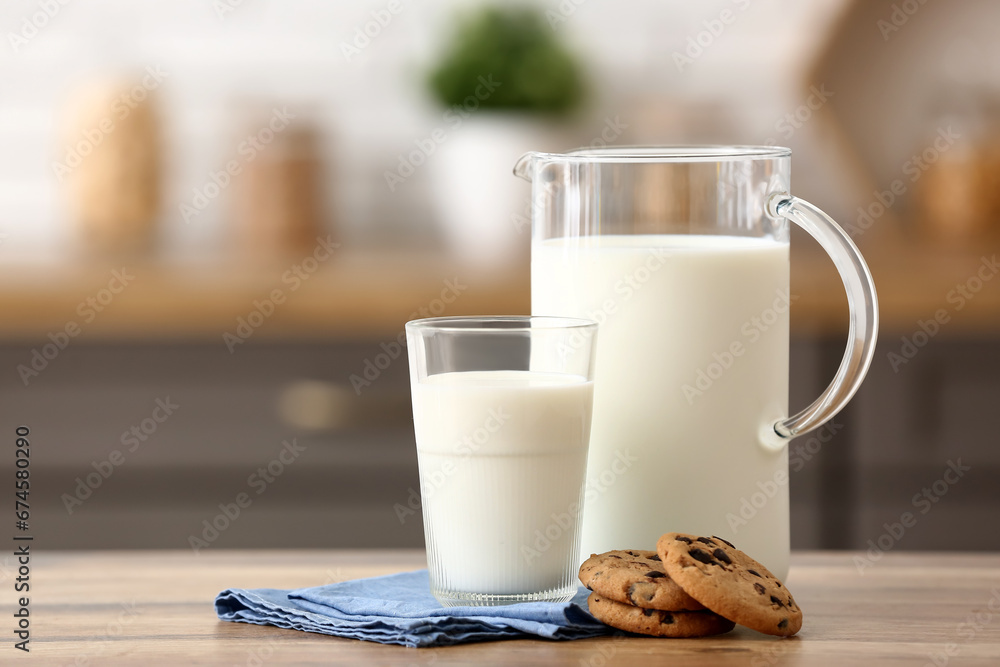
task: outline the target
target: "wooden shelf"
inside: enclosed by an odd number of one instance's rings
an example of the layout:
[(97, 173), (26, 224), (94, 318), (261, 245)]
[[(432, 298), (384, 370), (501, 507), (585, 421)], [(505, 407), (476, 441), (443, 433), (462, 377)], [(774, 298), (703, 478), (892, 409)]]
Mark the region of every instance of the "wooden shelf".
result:
[[(983, 248), (961, 250), (929, 247), (925, 245), (886, 242), (876, 246), (861, 248), (875, 280), (879, 301), (881, 337), (908, 335), (919, 329), (919, 322), (933, 319), (940, 310), (947, 319), (938, 334), (945, 337), (961, 336), (990, 337), (1000, 334), (1000, 275), (988, 268), (994, 259), (1000, 260), (1000, 249)], [(832, 262), (819, 248), (793, 244), (792, 261), (792, 293), (802, 297), (792, 306), (792, 330), (804, 334), (846, 332), (847, 303), (843, 288)], [(977, 272), (981, 269), (991, 278), (977, 285)], [(962, 295), (960, 287), (967, 290), (968, 298)], [(979, 291), (972, 295), (971, 290), (979, 286)]]
[[(4, 265), (0, 273), (0, 340), (35, 342), (76, 323), (84, 340), (213, 340), (236, 331), (238, 318), (248, 319), (258, 303), (265, 304), (277, 289), (284, 298), (267, 318), (254, 315), (254, 338), (358, 339), (396, 337), (405, 321), (415, 316), (445, 314), (523, 314), (529, 311), (530, 292), (528, 267), (498, 275), (459, 266), (442, 256), (399, 252), (364, 253), (344, 251), (304, 279), (291, 272), (292, 262), (267, 268), (233, 263), (174, 264), (150, 261), (142, 262)], [(970, 299), (948, 296), (974, 276), (993, 251), (944, 252), (919, 246), (882, 246), (864, 249), (879, 291), (883, 335), (908, 334), (941, 309), (950, 316), (940, 335), (994, 335), (1000, 332), (1000, 278), (989, 281)], [(792, 309), (792, 330), (799, 335), (842, 335), (846, 330), (846, 299), (832, 262), (816, 247), (796, 243), (792, 255), (792, 293), (799, 296)], [(135, 276), (118, 295), (104, 291), (115, 269)], [(103, 297), (106, 304), (87, 305), (87, 298)], [(442, 294), (453, 302), (445, 304)]]
[[(85, 339), (221, 339), (224, 332), (236, 332), (239, 317), (259, 324), (252, 336), (290, 338), (346, 338), (395, 337), (409, 318), (445, 314), (513, 314), (527, 312), (529, 297), (527, 270), (520, 278), (471, 274), (438, 257), (397, 253), (344, 253), (331, 259), (311, 274), (293, 272), (293, 262), (272, 267), (225, 264), (170, 265), (161, 263), (75, 265), (66, 267), (6, 266), (0, 273), (0, 338), (11, 340), (36, 340), (50, 332), (63, 331), (69, 321), (78, 324)], [(113, 272), (124, 268), (135, 278), (98, 313), (87, 305), (86, 298), (103, 295)], [(271, 311), (270, 300), (276, 291), (282, 299), (265, 318), (250, 313)]]

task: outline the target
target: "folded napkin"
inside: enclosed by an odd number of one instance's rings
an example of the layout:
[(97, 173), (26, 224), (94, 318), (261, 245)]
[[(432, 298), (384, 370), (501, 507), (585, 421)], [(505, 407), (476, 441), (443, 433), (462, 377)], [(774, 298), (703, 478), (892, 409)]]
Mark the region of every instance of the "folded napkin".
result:
[(428, 573), (427, 569), (288, 591), (271, 589), (228, 589), (218, 595), (215, 602), (217, 616), (223, 620), (267, 625), (390, 644), (399, 644), (411, 647), (427, 647), (504, 639), (536, 637), (559, 640), (577, 639), (609, 634), (610, 628), (592, 617), (586, 609), (587, 590), (581, 588), (573, 600), (564, 603), (534, 602), (492, 607), (442, 607), (430, 593)]

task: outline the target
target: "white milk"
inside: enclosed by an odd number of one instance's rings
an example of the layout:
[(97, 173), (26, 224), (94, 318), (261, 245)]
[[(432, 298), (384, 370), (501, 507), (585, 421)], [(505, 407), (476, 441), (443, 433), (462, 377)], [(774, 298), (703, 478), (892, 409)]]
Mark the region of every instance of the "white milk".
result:
[[(662, 532), (677, 531), (724, 537), (762, 562), (780, 578), (787, 574), (789, 523), (786, 449), (774, 452), (760, 445), (759, 432), (787, 414), (789, 270), (788, 245), (764, 239), (684, 235), (591, 236), (536, 242), (532, 250), (532, 314), (583, 317), (599, 321), (594, 410), (582, 544), (582, 556), (614, 549), (653, 549)], [(618, 475), (607, 474), (623, 456), (635, 464)]]
[(517, 371), (481, 371), (435, 374), (414, 385), (413, 404), (426, 540), (433, 592), (444, 594), (520, 595), (559, 591), (575, 593), (580, 517), (593, 396), (593, 383), (580, 376)]

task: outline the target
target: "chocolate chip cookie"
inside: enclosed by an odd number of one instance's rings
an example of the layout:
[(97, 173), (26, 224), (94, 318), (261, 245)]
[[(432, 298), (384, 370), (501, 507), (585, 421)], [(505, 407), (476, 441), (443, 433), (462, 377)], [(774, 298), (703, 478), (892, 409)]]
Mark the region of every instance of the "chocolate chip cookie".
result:
[(650, 609), (644, 609), (604, 598), (595, 592), (588, 597), (588, 608), (594, 617), (606, 624), (624, 631), (652, 636), (681, 638), (690, 637), (701, 637), (722, 634), (733, 629), (734, 623), (709, 611), (665, 611)]
[(785, 586), (764, 567), (728, 542), (718, 537), (702, 537), (680, 533), (667, 533), (658, 540), (657, 550), (667, 574), (687, 593), (699, 601), (708, 609), (732, 621), (766, 634), (784, 636), (794, 635), (801, 628), (802, 612)]
[(592, 555), (580, 568), (579, 579), (590, 590), (609, 600), (642, 608), (671, 611), (693, 610), (704, 610), (704, 606), (686, 593), (665, 573), (662, 562), (655, 551), (635, 550), (615, 551)]

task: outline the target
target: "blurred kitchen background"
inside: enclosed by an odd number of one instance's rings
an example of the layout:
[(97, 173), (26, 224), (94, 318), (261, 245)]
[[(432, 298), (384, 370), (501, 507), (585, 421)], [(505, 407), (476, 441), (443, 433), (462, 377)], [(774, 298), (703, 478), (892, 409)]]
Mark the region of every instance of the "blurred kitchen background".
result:
[[(880, 292), (883, 330), (872, 370), (828, 443), (805, 437), (792, 445), (792, 537), (796, 548), (865, 548), (954, 462), (970, 468), (900, 540), (900, 549), (1000, 549), (1000, 282), (994, 262), (1000, 241), (1000, 4), (984, 0), (925, 3), (914, 0), (539, 0), (501, 9), (475, 0), (74, 0), (9, 0), (0, 11), (0, 422), (10, 446), (19, 423), (31, 427), (31, 520), (39, 548), (188, 548), (194, 535), (214, 548), (420, 546), (423, 541), (402, 324), (417, 315), (529, 312), (527, 185), (510, 174), (515, 158), (528, 149), (566, 150), (585, 145), (699, 142), (779, 144), (793, 148), (793, 191), (837, 217), (865, 253)], [(809, 404), (833, 376), (845, 348), (846, 302), (833, 266), (810, 239), (796, 231), (792, 244), (792, 411)], [(253, 501), (236, 517), (220, 518), (245, 491)], [(13, 478), (13, 446), (0, 463), (0, 479)]]

